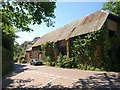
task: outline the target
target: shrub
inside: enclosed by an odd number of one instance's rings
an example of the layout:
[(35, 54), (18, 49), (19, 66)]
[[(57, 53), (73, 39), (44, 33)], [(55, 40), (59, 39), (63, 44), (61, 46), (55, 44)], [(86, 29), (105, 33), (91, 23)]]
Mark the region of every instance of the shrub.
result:
[(101, 71), (101, 69), (97, 68), (95, 68), (95, 71)]
[(87, 70), (90, 70), (90, 67), (92, 66), (88, 65), (87, 66)]
[(55, 66), (55, 61), (53, 61), (48, 55), (47, 58), (47, 64), (51, 66)]
[(46, 42), (46, 43), (41, 45), (42, 53), (46, 56), (50, 56), (48, 57), (52, 59), (53, 61), (54, 59), (54, 53), (55, 43), (51, 42)]
[(66, 59), (67, 61), (66, 56), (64, 56), (60, 53), (57, 60), (57, 66), (62, 67), (64, 68), (68, 66), (67, 63)]
[(8, 49), (2, 48), (2, 74), (3, 76), (6, 75), (14, 69), (14, 63), (12, 59), (13, 59), (12, 56), (13, 58), (13, 53), (12, 55), (11, 51), (6, 50)]
[(47, 57), (47, 61), (46, 61), (48, 65), (52, 66), (56, 66), (54, 65), (56, 64), (54, 55), (55, 43), (51, 42), (46, 42), (46, 43), (41, 45), (41, 49), (43, 54)]
[(70, 58), (69, 59), (69, 68), (77, 68), (78, 62), (76, 58), (72, 57)]
[(96, 67), (91, 66), (90, 69), (91, 70), (93, 70), (94, 72), (95, 68)]

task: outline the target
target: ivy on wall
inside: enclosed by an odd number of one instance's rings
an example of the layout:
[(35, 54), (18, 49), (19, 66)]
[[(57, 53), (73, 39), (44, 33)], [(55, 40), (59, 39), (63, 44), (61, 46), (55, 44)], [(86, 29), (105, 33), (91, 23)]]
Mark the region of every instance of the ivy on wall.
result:
[[(120, 71), (119, 69), (120, 67), (119, 59), (116, 55), (119, 53), (117, 49), (117, 47), (118, 49), (117, 44), (118, 46), (116, 36), (110, 37), (109, 36), (108, 28), (107, 27), (106, 22), (101, 29), (101, 30), (96, 31), (85, 35), (75, 37), (75, 38), (70, 39), (70, 57), (73, 57), (75, 62), (80, 63), (78, 64), (78, 68), (80, 68), (80, 69), (85, 66), (86, 66), (86, 67), (90, 65), (90, 67), (99, 68), (99, 69), (109, 71), (109, 70), (116, 71)], [(99, 47), (100, 51), (101, 52), (97, 52), (98, 54), (97, 56), (96, 54), (97, 46)]]
[(55, 44), (54, 42), (46, 42), (46, 43), (41, 45), (41, 49), (43, 54), (47, 57), (47, 61), (49, 65), (54, 66), (55, 64), (55, 58), (54, 54)]
[(70, 45), (69, 49), (70, 55), (68, 62), (67, 63), (67, 58), (66, 56), (59, 53), (59, 55), (57, 60), (56, 62), (54, 52), (55, 48), (58, 48), (57, 45), (58, 47), (57, 43), (49, 42), (46, 43), (41, 46), (43, 54), (46, 56), (47, 56), (47, 60), (49, 63), (49, 65), (54, 66), (56, 65), (57, 66), (65, 68), (77, 68), (87, 70), (95, 70), (100, 71), (98, 70), (103, 70), (110, 71), (108, 70), (116, 71), (120, 71), (119, 68), (119, 59), (117, 57), (118, 53), (119, 53), (117, 49), (117, 41), (116, 36), (112, 37), (113, 38), (109, 37), (109, 34), (106, 22), (105, 23), (101, 29), (87, 34), (75, 37), (70, 39)]
[[(71, 45), (70, 48), (70, 57), (74, 57), (74, 58), (79, 64), (88, 65), (94, 66), (96, 68), (101, 68), (101, 69), (105, 68), (105, 69), (107, 68), (108, 60), (109, 56), (108, 58), (107, 52), (109, 49), (109, 42), (108, 38), (109, 39), (107, 30), (107, 26), (105, 24), (102, 29), (97, 31), (95, 31), (91, 33), (85, 34), (87, 35), (78, 36), (72, 39), (71, 38), (70, 45)], [(97, 45), (100, 49), (100, 51), (96, 53), (95, 53), (97, 49)], [(102, 62), (105, 61), (105, 64)], [(104, 64), (104, 68), (103, 66)], [(97, 54), (99, 55), (96, 55)]]

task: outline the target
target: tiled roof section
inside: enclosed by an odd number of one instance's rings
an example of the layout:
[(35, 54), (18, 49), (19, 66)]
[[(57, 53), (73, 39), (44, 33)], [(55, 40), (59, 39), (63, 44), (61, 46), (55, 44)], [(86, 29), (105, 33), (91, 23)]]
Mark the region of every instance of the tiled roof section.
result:
[(100, 30), (102, 26), (106, 20), (109, 13), (106, 12), (102, 10), (100, 10), (87, 16), (82, 18), (83, 19), (77, 20), (60, 28), (45, 35), (43, 37), (36, 41), (36, 42), (33, 46), (33, 47), (38, 46), (45, 43), (46, 42), (51, 41), (49, 42), (54, 42), (62, 40), (72, 38), (70, 37), (74, 37), (76, 36), (85, 34), (98, 30)]

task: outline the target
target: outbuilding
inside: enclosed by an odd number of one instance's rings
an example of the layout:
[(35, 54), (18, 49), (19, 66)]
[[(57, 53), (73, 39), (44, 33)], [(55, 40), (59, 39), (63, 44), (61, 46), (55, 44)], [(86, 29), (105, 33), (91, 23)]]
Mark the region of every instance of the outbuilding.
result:
[[(74, 38), (78, 36), (85, 35), (89, 33), (95, 32), (96, 31), (101, 30), (102, 27), (106, 24), (107, 24), (108, 31), (109, 37), (115, 36), (115, 34), (118, 40), (118, 45), (120, 48), (120, 22), (117, 16), (114, 15), (110, 13), (106, 12), (102, 10), (100, 10), (96, 12), (86, 16), (78, 20), (72, 22), (60, 28), (56, 29), (56, 30), (46, 34), (36, 41), (32, 47), (32, 49), (26, 51), (27, 57), (28, 57), (27, 59), (29, 63), (29, 59), (32, 58), (45, 59), (45, 56), (43, 55), (42, 54), (41, 48), (40, 47), (41, 45), (46, 43), (47, 42), (56, 42), (58, 46), (57, 47), (55, 50), (55, 57), (56, 57), (61, 53), (66, 56), (69, 57), (70, 52), (69, 48), (70, 44), (70, 39)], [(97, 44), (95, 54), (96, 52), (99, 56), (101, 52), (100, 50), (100, 46), (98, 45)]]

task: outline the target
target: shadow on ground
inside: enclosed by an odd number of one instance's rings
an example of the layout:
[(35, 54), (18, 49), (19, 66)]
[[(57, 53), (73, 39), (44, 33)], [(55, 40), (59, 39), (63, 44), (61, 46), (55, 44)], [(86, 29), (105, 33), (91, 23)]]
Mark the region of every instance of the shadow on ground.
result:
[(40, 88), (36, 88), (40, 86), (29, 85), (31, 86), (24, 87), (27, 83), (33, 81), (33, 80), (29, 78), (30, 79), (24, 80), (18, 80), (17, 83), (20, 84), (17, 88), (17, 90), (82, 90), (80, 89), (84, 90), (88, 90), (90, 89), (97, 90), (120, 90), (120, 76), (119, 78), (120, 72), (119, 74), (105, 73), (98, 73), (100, 74), (96, 74), (92, 76), (90, 76), (85, 79), (80, 79), (76, 82), (74, 82), (72, 87), (65, 87), (61, 85), (53, 85), (52, 82), (49, 83), (45, 86)]
[(120, 81), (119, 74), (115, 74), (117, 75), (113, 74), (101, 73), (97, 74), (93, 75), (95, 76), (90, 76), (86, 79), (79, 79), (79, 81), (75, 82), (73, 85), (73, 89), (81, 89), (79, 88), (90, 89), (91, 88), (97, 90), (106, 89), (104, 90), (108, 89), (106, 90), (112, 90), (110, 89), (115, 90), (120, 90)]
[[(76, 82), (72, 84), (74, 85), (71, 87), (66, 87), (59, 85), (52, 85), (52, 83), (49, 83), (45, 86), (41, 88), (36, 88), (38, 90), (78, 90), (82, 89), (87, 90), (91, 89), (98, 90), (120, 90), (120, 79), (118, 75), (120, 74), (115, 75), (115, 74), (100, 73), (98, 74), (96, 74), (92, 76), (90, 76), (86, 79), (80, 79)], [(32, 87), (34, 88), (36, 87)]]
[[(9, 74), (4, 77), (2, 77), (2, 87), (5, 87), (10, 86), (10, 84), (14, 82), (13, 80), (9, 79), (9, 77), (17, 75), (18, 73), (25, 72), (23, 71), (30, 69), (28, 68), (24, 68), (28, 65), (24, 65), (20, 64), (22, 65), (16, 63), (15, 62), (14, 67), (15, 68), (12, 73)], [(12, 87), (13, 86), (11, 86), (11, 87)]]

